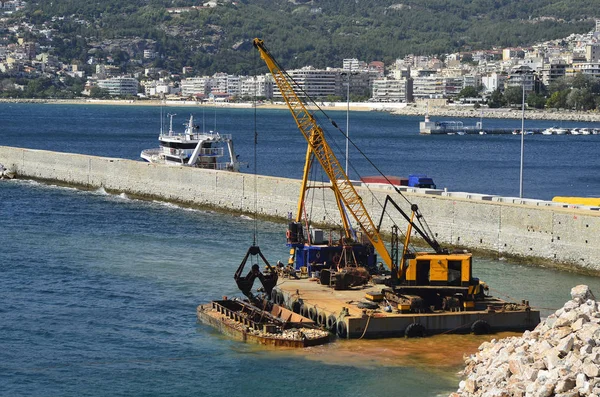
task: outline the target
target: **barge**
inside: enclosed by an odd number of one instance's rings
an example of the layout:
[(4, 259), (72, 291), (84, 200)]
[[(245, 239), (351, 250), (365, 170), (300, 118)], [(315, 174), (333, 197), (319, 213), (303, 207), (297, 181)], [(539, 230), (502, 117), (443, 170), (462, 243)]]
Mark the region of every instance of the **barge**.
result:
[(214, 300), (213, 302), (197, 306), (197, 316), (200, 321), (215, 328), (222, 333), (233, 338), (245, 342), (277, 347), (286, 347), (301, 348), (325, 344), (329, 342), (330, 336), (328, 332), (316, 326), (315, 322), (276, 304), (271, 306), (271, 310), (260, 308), (250, 303), (235, 299)]
[[(540, 321), (540, 312), (530, 307), (527, 301), (514, 303), (490, 296), (474, 301), (473, 307), (429, 307), (416, 310), (386, 299), (385, 286), (371, 283), (362, 287), (338, 290), (308, 278), (286, 280), (274, 289), (272, 300), (286, 306), (291, 310), (307, 316), (332, 333), (343, 339), (401, 337), (419, 337), (445, 333), (464, 334), (486, 334), (504, 331), (520, 332), (534, 329)], [(400, 294), (406, 296), (410, 294)]]

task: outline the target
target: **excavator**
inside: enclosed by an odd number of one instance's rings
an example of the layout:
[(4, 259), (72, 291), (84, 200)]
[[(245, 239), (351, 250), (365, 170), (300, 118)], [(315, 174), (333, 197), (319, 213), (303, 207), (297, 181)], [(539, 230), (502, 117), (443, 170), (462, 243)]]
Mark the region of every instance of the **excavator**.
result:
[[(487, 286), (472, 276), (472, 254), (464, 251), (451, 252), (441, 246), (434, 238), (416, 204), (410, 204), (410, 215), (406, 212), (388, 195), (385, 200), (380, 220), (377, 226), (369, 214), (359, 194), (328, 143), (323, 129), (304, 104), (307, 100), (318, 106), (307, 94), (298, 95), (302, 89), (285, 70), (278, 64), (261, 39), (255, 38), (253, 43), (270, 72), (301, 133), (307, 142), (304, 170), (295, 218), (290, 222), (286, 233), (287, 244), (290, 249), (289, 264), (299, 270), (319, 271), (321, 284), (328, 284), (337, 289), (351, 288), (369, 279), (369, 275), (380, 273), (389, 274), (384, 280), (386, 286), (383, 291), (387, 300), (395, 303), (402, 313), (421, 313), (430, 310), (468, 310), (475, 308), (475, 301), (484, 299)], [(329, 181), (329, 187), (333, 192), (343, 227), (339, 238), (325, 237), (322, 231), (314, 228), (302, 217), (306, 212), (305, 203), (310, 186), (309, 175), (314, 160), (318, 161)], [(402, 246), (400, 246), (399, 228), (393, 224), (389, 251), (380, 231), (383, 219), (392, 210), (397, 210), (408, 224)], [(417, 234), (430, 247), (432, 251), (417, 251), (410, 248), (410, 236)], [(387, 269), (383, 271), (377, 264), (377, 254)], [(408, 201), (399, 189), (390, 183), (398, 194)], [(332, 119), (331, 124), (341, 131)], [(352, 225), (356, 225), (359, 230), (355, 230)]]

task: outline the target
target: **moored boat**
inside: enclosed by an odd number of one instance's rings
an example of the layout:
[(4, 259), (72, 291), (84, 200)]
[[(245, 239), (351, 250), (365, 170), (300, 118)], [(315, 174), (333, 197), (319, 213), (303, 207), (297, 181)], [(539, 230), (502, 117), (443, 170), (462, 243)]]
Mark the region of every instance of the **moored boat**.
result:
[[(239, 171), (240, 164), (234, 151), (232, 138), (230, 134), (220, 134), (214, 131), (204, 132), (198, 132), (199, 127), (193, 123), (195, 118), (191, 115), (183, 133), (177, 133), (173, 131), (173, 120), (174, 114), (169, 114), (170, 120), (169, 132), (165, 133), (161, 132), (159, 136), (160, 148), (142, 150), (141, 159), (152, 163), (220, 170)], [(225, 154), (226, 147), (229, 161), (221, 161)]]

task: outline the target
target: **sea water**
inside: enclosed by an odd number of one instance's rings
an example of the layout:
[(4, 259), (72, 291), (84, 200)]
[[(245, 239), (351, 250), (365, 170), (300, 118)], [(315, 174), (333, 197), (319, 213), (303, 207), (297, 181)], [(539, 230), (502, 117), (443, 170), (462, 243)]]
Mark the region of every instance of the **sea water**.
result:
[[(158, 146), (157, 138), (162, 126), (164, 131), (168, 130), (167, 113), (174, 113), (174, 130), (181, 133), (191, 114), (201, 131), (215, 131), (232, 135), (239, 160), (245, 163), (244, 172), (253, 172), (254, 168), (261, 174), (301, 179), (307, 144), (287, 110), (210, 108), (206, 107), (174, 107), (136, 106), (12, 104), (0, 103), (0, 145), (5, 145), (139, 160), (141, 150)], [(432, 177), (438, 186), (449, 190), (518, 197), (520, 181), (521, 135), (418, 135), (421, 117), (395, 116), (382, 112), (351, 112), (347, 132), (345, 112), (326, 110), (327, 117), (316, 113), (329, 142), (352, 180), (381, 173), (405, 177), (414, 173), (423, 173)], [(524, 137), (523, 163), (523, 197), (548, 200), (555, 196), (600, 197), (600, 135), (528, 135)], [(568, 128), (600, 128), (600, 123), (525, 120), (525, 128), (545, 128), (553, 126)], [(484, 127), (520, 129), (521, 119), (483, 119)], [(467, 125), (473, 125), (480, 119), (457, 119)], [(346, 132), (351, 141), (346, 152)], [(331, 120), (335, 121), (340, 131), (332, 125)], [(346, 169), (346, 154), (350, 161)], [(327, 178), (316, 174), (315, 179)]]
[[(287, 258), (283, 225), (241, 217), (183, 208), (168, 203), (133, 200), (125, 194), (110, 195), (101, 189), (86, 191), (17, 180), (0, 182), (0, 390), (0, 396), (93, 396), (108, 395), (189, 396), (273, 395), (316, 396), (423, 396), (446, 395), (457, 388), (463, 355), (475, 352), (479, 343), (492, 337), (438, 336), (420, 340), (344, 341), (300, 351), (268, 349), (231, 340), (196, 321), (195, 306), (225, 295), (239, 296), (232, 276), (254, 238), (270, 262)], [(98, 106), (2, 105), (0, 121), (1, 144), (133, 158), (139, 150), (156, 145), (156, 123), (148, 122), (160, 109)], [(474, 275), (490, 283), (492, 294), (508, 299), (527, 299), (546, 316), (568, 300), (571, 286), (583, 283), (600, 292), (600, 279), (499, 260), (476, 258)], [(269, 173), (297, 173), (294, 164), (302, 166), (304, 146), (283, 145), (293, 130), (288, 124), (278, 132), (277, 123), (285, 124), (280, 112), (273, 111), (271, 122), (263, 121), (258, 142), (262, 150), (273, 149), (267, 157), (281, 162), (288, 170), (272, 167)], [(368, 114), (361, 116), (389, 132), (399, 130), (393, 140), (416, 142), (430, 138), (401, 132), (413, 127), (397, 127), (414, 121), (382, 114)], [(377, 144), (377, 128), (371, 127), (372, 136), (359, 138), (382, 158), (394, 159), (401, 166), (405, 154), (396, 154), (391, 145)], [(247, 159), (253, 159), (253, 129), (233, 135), (239, 152)], [(240, 126), (252, 119), (252, 111), (239, 111), (239, 119), (224, 111), (217, 119)], [(447, 160), (468, 141), (445, 138)], [(415, 152), (408, 164), (430, 164), (425, 159), (436, 154)], [(256, 156), (263, 167), (270, 162)], [(280, 146), (289, 150), (283, 154), (275, 148)], [(22, 119), (19, 126), (15, 121), (17, 115)]]

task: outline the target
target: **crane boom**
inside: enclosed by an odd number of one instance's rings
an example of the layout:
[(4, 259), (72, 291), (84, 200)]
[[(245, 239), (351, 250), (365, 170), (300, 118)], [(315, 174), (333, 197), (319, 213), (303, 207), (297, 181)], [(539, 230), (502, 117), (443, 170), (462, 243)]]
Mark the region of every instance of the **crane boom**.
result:
[(270, 71), (300, 131), (308, 142), (311, 152), (317, 159), (330, 180), (335, 194), (339, 199), (367, 237), (385, 264), (392, 270), (392, 259), (373, 221), (369, 215), (360, 196), (354, 187), (325, 138), (324, 133), (312, 114), (307, 110), (304, 104), (295, 91), (287, 74), (277, 63), (265, 47), (263, 41), (257, 38), (253, 42)]

